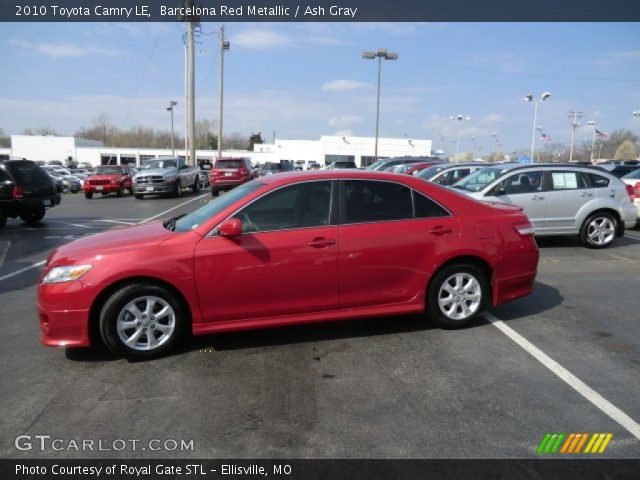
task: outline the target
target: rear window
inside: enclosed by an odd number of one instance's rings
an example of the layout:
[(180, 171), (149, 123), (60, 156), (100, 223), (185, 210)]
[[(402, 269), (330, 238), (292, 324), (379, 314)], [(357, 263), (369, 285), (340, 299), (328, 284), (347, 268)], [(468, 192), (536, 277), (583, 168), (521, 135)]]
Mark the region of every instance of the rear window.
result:
[(592, 183), (595, 188), (603, 188), (608, 186), (609, 184), (609, 179), (603, 176), (592, 173), (588, 173)]
[(50, 179), (47, 173), (35, 163), (27, 161), (15, 162), (7, 163), (6, 167), (18, 185), (35, 185), (50, 184)]
[(241, 159), (235, 159), (231, 160), (217, 160), (215, 163), (214, 168), (218, 169), (239, 168), (244, 168), (245, 166), (244, 161)]

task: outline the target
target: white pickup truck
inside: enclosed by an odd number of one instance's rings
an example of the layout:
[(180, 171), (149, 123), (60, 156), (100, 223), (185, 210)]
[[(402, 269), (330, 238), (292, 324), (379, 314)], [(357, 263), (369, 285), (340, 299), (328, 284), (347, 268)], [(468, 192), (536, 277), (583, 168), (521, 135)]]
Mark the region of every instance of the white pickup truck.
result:
[(199, 173), (201, 169), (197, 166), (188, 166), (183, 159), (175, 158), (161, 158), (148, 160), (133, 178), (132, 186), (135, 199), (143, 199), (145, 195), (171, 195), (180, 197), (184, 188), (191, 188), (194, 193), (198, 192), (200, 188)]

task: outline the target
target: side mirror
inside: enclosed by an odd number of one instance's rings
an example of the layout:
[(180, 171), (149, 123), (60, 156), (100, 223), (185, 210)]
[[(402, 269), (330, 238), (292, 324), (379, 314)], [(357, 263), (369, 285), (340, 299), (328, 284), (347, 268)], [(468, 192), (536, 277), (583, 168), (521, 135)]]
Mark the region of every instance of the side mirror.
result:
[(218, 232), (222, 237), (232, 238), (240, 236), (242, 233), (242, 221), (237, 218), (231, 218), (224, 221), (218, 228)]

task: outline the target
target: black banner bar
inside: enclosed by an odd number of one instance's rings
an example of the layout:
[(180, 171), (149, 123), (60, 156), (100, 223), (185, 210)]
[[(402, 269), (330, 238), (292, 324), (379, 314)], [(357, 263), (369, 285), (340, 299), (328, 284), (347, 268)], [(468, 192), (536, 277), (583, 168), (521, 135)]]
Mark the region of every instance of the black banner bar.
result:
[(640, 470), (640, 460), (603, 460), (580, 459), (485, 460), (254, 460), (94, 460), (0, 460), (0, 479), (5, 480), (26, 480), (30, 479), (47, 480), (85, 480), (94, 479), (115, 480), (212, 479), (241, 479), (254, 480), (267, 478), (293, 480), (306, 479), (354, 480), (358, 479), (377, 480), (405, 479), (410, 480), (440, 479), (473, 480), (561, 479), (566, 480), (617, 480), (638, 479)]
[(640, 1), (636, 0), (397, 0), (232, 0), (196, 0), (190, 10), (184, 0), (90, 0), (0, 0), (0, 22), (139, 22), (178, 21), (194, 17), (201, 22), (427, 22), (449, 21), (542, 22), (572, 21), (577, 22), (629, 22), (640, 21)]

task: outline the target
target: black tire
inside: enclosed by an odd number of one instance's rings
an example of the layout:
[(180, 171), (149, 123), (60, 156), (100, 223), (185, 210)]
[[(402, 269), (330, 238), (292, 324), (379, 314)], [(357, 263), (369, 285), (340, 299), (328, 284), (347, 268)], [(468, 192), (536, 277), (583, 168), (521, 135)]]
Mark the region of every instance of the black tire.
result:
[[(588, 217), (583, 224), (580, 231), (580, 239), (585, 247), (595, 249), (602, 249), (611, 246), (615, 238), (618, 231), (618, 221), (615, 216), (607, 212), (596, 212)], [(601, 227), (597, 224), (608, 225), (612, 225), (611, 229), (602, 230), (604, 235), (601, 238), (597, 233)], [(603, 232), (610, 232), (608, 231), (613, 230), (608, 234)]]
[(85, 192), (84, 195), (86, 199), (92, 199), (93, 197), (93, 192)]
[(144, 195), (140, 194), (134, 194), (134, 198), (138, 200), (140, 200), (144, 199)]
[(124, 194), (124, 190), (125, 190), (123, 186), (121, 184), (120, 186), (116, 193), (117, 197), (122, 197)]
[[(178, 298), (171, 292), (163, 287), (151, 284), (141, 283), (134, 283), (120, 288), (111, 295), (104, 304), (99, 316), (99, 326), (100, 336), (109, 350), (116, 355), (134, 360), (145, 360), (163, 356), (170, 352), (185, 334), (188, 326), (188, 315)], [(132, 348), (124, 343), (119, 334), (117, 324), (119, 316), (127, 304), (139, 298), (149, 296), (157, 297), (170, 306), (174, 313), (174, 324), (173, 331), (161, 345), (149, 350)], [(143, 333), (136, 338), (145, 337), (145, 342), (149, 343), (148, 332), (153, 332), (152, 325), (153, 317), (141, 318), (139, 322), (131, 315), (129, 316), (136, 325), (123, 332), (124, 336), (133, 335), (139, 329), (148, 329)], [(155, 338), (157, 333), (163, 334), (157, 329), (155, 333), (151, 333)]]
[(39, 205), (29, 210), (24, 211), (19, 214), (20, 218), (27, 224), (36, 224), (41, 221), (44, 217), (46, 212), (44, 204), (40, 203)]
[(4, 228), (6, 224), (7, 220), (7, 218), (4, 214), (0, 214), (0, 229)]
[[(460, 263), (448, 266), (437, 272), (430, 283), (427, 295), (427, 310), (428, 316), (432, 323), (444, 329), (455, 329), (467, 327), (473, 323), (477, 316), (484, 308), (490, 296), (490, 290), (485, 273), (479, 268), (473, 265)], [(453, 276), (460, 274), (464, 277), (471, 277), (475, 279), (478, 286), (469, 292), (479, 290), (479, 297), (477, 305), (471, 300), (460, 297), (462, 302), (457, 306), (454, 294), (444, 291), (447, 295), (441, 298), (446, 301), (450, 294), (453, 300), (449, 305), (453, 305), (452, 315), (461, 314), (462, 318), (454, 319), (447, 315), (445, 308), (440, 306), (441, 289), (445, 289), (445, 282), (452, 288), (455, 284), (447, 283)], [(471, 312), (470, 316), (465, 316), (462, 304), (463, 302)], [(456, 294), (462, 295), (465, 291), (461, 291)]]
[(211, 191), (212, 196), (216, 197), (219, 196), (220, 191), (218, 191), (220, 190), (212, 186)]
[(65, 194), (69, 193), (69, 187), (67, 185), (63, 185), (62, 189), (62, 193), (66, 193)]
[(182, 193), (182, 188), (180, 180), (177, 180), (175, 184), (174, 195), (177, 198), (181, 197)]
[(200, 180), (197, 176), (193, 184), (192, 189), (193, 193), (196, 194), (199, 192), (200, 188)]

